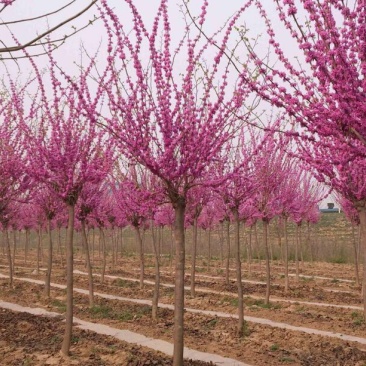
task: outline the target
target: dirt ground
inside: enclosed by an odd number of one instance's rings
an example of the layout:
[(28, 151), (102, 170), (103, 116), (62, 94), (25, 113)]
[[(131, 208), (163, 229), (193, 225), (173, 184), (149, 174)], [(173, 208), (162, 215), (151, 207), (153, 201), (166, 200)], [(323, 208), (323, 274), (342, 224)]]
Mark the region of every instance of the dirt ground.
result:
[[(353, 342), (295, 331), (282, 329), (250, 322), (246, 323), (246, 335), (239, 339), (236, 332), (236, 320), (185, 312), (185, 341), (187, 346), (201, 351), (215, 353), (255, 365), (366, 365), (366, 346)], [(304, 279), (297, 283), (291, 278), (291, 292), (284, 294), (280, 268), (274, 267), (272, 293), (276, 298), (291, 299), (296, 303), (274, 302), (269, 306), (250, 296), (264, 296), (264, 285), (244, 284), (245, 306), (245, 315), (268, 319), (294, 325), (358, 336), (366, 338), (366, 326), (360, 310), (329, 308), (303, 304), (299, 301), (314, 301), (335, 304), (361, 305), (359, 290), (353, 283), (345, 283), (337, 279), (352, 278), (351, 266), (319, 264), (304, 266), (302, 273), (312, 273), (317, 276), (328, 277), (332, 280)], [(127, 329), (152, 337), (172, 341), (173, 323), (173, 311), (165, 309), (160, 309), (158, 322), (153, 321), (150, 316), (151, 310), (149, 306), (114, 300), (108, 300), (97, 297), (93, 308), (89, 308), (87, 296), (75, 294), (75, 316), (85, 320), (111, 325), (116, 328)], [(77, 339), (87, 339), (86, 343), (79, 341), (73, 344), (73, 358), (66, 361), (82, 365), (156, 365), (168, 365), (170, 361), (168, 357), (159, 361), (159, 355), (113, 340), (104, 340), (106, 346), (98, 354), (100, 364), (89, 358), (92, 353), (87, 345), (92, 344), (93, 335), (78, 337), (76, 332)], [(26, 306), (37, 306), (63, 314), (65, 310), (65, 290), (52, 289), (50, 300), (43, 297), (43, 286), (17, 281), (13, 289), (9, 288), (6, 280), (0, 280), (0, 299)], [(198, 293), (195, 299), (186, 294), (186, 308), (221, 311), (232, 314), (236, 313), (235, 283), (226, 286), (223, 280), (197, 277), (197, 287), (222, 292), (222, 294)], [(100, 278), (95, 278), (95, 291), (131, 298), (151, 299), (153, 287), (146, 284), (141, 291), (137, 282), (106, 278), (104, 283), (100, 284)], [(27, 356), (26, 346), (30, 334), (26, 327), (18, 327), (16, 332), (8, 331), (1, 336), (0, 354), (9, 357), (9, 346), (25, 360)], [(39, 353), (56, 358), (57, 364), (67, 365), (58, 352), (61, 343), (45, 345), (45, 351), (30, 353), (29, 365), (46, 365), (47, 358), (37, 358)], [(124, 258), (114, 270), (108, 267), (107, 274), (138, 278), (138, 261), (134, 258)], [(60, 343), (63, 335), (62, 322), (36, 317), (34, 321), (45, 331), (36, 331), (34, 337), (47, 333), (52, 322), (56, 324), (50, 331)], [(8, 315), (1, 317), (1, 329), (8, 329), (10, 324), (16, 324), (22, 321), (22, 316), (33, 318), (29, 315), (4, 312)], [(43, 279), (42, 275), (36, 276), (33, 271), (35, 264), (28, 264), (28, 268), (17, 270), (16, 276)], [(162, 287), (160, 301), (167, 304), (173, 304), (173, 289)], [(51, 280), (56, 283), (65, 283), (65, 271), (56, 265)], [(198, 271), (206, 276), (224, 276), (217, 262), (215, 267)], [(75, 274), (75, 287), (87, 289), (87, 277)], [(263, 274), (259, 268), (252, 268), (252, 280), (262, 280)], [(169, 274), (170, 267), (163, 268), (167, 273), (162, 276), (162, 283), (172, 283), (172, 278)], [(153, 279), (153, 268), (147, 259), (147, 278)], [(108, 352), (108, 341), (117, 345), (112, 354)], [(28, 365), (11, 359), (9, 365)], [(76, 269), (85, 270), (82, 262), (77, 262)], [(6, 273), (6, 268), (0, 268), (0, 272)], [(101, 270), (95, 267), (95, 274)], [(331, 292), (333, 290), (349, 292)], [(137, 351), (137, 357), (131, 361)], [(7, 263), (0, 260), (1, 265)]]

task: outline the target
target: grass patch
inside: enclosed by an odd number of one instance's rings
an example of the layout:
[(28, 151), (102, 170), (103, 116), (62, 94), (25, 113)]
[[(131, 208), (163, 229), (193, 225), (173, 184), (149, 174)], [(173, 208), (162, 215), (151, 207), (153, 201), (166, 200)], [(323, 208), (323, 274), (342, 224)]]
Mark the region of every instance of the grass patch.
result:
[(57, 299), (53, 299), (55, 300), (52, 300), (51, 304), (52, 306), (57, 308), (60, 312), (66, 312), (66, 303)]
[(270, 350), (272, 351), (276, 351), (279, 350), (279, 345), (277, 344), (273, 344), (270, 346)]
[(128, 288), (135, 288), (139, 286), (139, 283), (134, 281), (130, 281), (119, 278), (117, 279), (114, 281), (115, 286)]
[(289, 357), (282, 357), (280, 360), (280, 362), (284, 363), (288, 363), (295, 362), (295, 360)]
[(254, 306), (259, 307), (265, 309), (279, 309), (281, 308), (281, 304), (277, 303), (273, 303), (269, 302), (267, 305), (264, 300), (260, 299), (257, 299), (253, 301), (253, 303), (249, 306)]
[(100, 318), (112, 318), (113, 316), (113, 312), (111, 308), (107, 306), (103, 305), (95, 305), (89, 309), (90, 312), (93, 317)]
[(361, 325), (365, 324), (365, 321), (362, 313), (355, 311), (351, 313), (351, 317), (353, 321), (353, 324), (357, 326), (361, 326)]

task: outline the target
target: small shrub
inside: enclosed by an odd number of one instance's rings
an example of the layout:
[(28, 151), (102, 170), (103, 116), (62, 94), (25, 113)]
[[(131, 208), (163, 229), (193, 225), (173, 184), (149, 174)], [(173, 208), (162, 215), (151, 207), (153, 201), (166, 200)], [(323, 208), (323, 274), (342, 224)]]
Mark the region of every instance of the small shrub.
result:
[(277, 351), (279, 349), (279, 345), (278, 344), (274, 344), (270, 346), (270, 350), (273, 351)]

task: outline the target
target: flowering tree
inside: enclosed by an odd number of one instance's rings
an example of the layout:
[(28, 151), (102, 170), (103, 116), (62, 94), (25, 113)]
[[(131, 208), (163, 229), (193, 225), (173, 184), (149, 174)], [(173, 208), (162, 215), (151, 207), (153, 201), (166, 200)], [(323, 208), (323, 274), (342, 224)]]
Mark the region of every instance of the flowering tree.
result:
[[(105, 115), (105, 125), (112, 131), (123, 153), (131, 160), (143, 165), (159, 178), (163, 185), (165, 194), (175, 211), (175, 235), (176, 257), (174, 346), (173, 365), (178, 366), (183, 364), (183, 328), (185, 251), (184, 222), (188, 191), (197, 183), (218, 155), (222, 146), (236, 131), (237, 123), (244, 117), (240, 109), (246, 96), (241, 79), (237, 80), (237, 93), (227, 87), (230, 73), (222, 51), (213, 48), (210, 40), (206, 40), (192, 27), (183, 28), (183, 33), (176, 49), (171, 45), (172, 27), (169, 17), (168, 0), (161, 0), (152, 28), (148, 30), (137, 8), (131, 0), (126, 1), (132, 13), (133, 31), (128, 33), (124, 28), (125, 20), (119, 19), (106, 0), (102, 0), (101, 15), (108, 32), (108, 66), (98, 82), (100, 87), (107, 96), (111, 115)], [(206, 1), (199, 17), (200, 24), (204, 24), (207, 5)], [(226, 49), (227, 39), (226, 32), (221, 40), (222, 49)], [(217, 51), (213, 59), (209, 53), (213, 49)], [(233, 22), (226, 27), (231, 31)], [(179, 68), (176, 59), (181, 59)]]
[[(326, 182), (338, 193), (352, 202), (359, 212), (361, 231), (361, 241), (364, 254), (363, 262), (366, 264), (366, 192), (363, 183), (365, 179), (365, 163), (364, 158), (366, 149), (365, 100), (366, 61), (365, 52), (366, 37), (365, 26), (366, 7), (363, 1), (316, 1), (274, 0), (270, 2), (262, 0), (248, 0), (253, 9), (257, 9), (259, 16), (263, 19), (267, 32), (266, 47), (269, 43), (269, 51), (274, 57), (265, 58), (250, 43), (250, 37), (241, 37), (258, 76), (254, 79), (247, 63), (240, 73), (251, 89), (275, 107), (284, 109), (298, 129), (292, 135), (299, 135), (307, 148), (302, 150), (303, 156), (317, 171), (319, 179)], [(283, 39), (287, 44), (292, 41), (298, 51), (297, 58), (293, 57), (285, 49)], [(366, 265), (364, 266), (363, 278), (364, 314), (366, 318)], [(277, 25), (281, 23), (287, 34), (277, 34)], [(276, 12), (269, 13), (268, 6), (275, 6)], [(277, 15), (279, 22), (271, 21)]]
[(89, 70), (81, 71), (80, 77), (77, 81), (79, 86), (78, 92), (71, 86), (63, 86), (62, 77), (56, 73), (56, 63), (49, 53), (50, 67), (48, 75), (52, 93), (47, 93), (45, 83), (46, 77), (41, 75), (33, 60), (31, 60), (39, 87), (37, 92), (32, 101), (28, 115), (23, 126), (27, 146), (28, 174), (39, 184), (46, 187), (64, 202), (68, 211), (67, 254), (67, 306), (65, 335), (61, 352), (66, 355), (69, 353), (71, 338), (73, 310), (73, 235), (75, 212), (75, 206), (85, 185), (89, 183), (97, 184), (104, 179), (110, 170), (113, 159), (113, 153), (110, 145), (106, 140), (104, 135), (95, 124), (90, 121), (90, 117), (93, 113), (95, 105), (92, 101), (88, 100), (89, 90), (86, 82)]

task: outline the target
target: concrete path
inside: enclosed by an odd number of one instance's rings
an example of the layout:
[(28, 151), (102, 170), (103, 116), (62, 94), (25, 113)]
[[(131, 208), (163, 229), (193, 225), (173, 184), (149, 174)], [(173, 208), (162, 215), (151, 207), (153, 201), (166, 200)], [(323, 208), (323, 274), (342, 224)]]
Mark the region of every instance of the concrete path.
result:
[[(105, 325), (86, 321), (74, 317), (73, 321), (77, 324), (76, 327), (82, 329), (94, 332), (98, 334), (111, 336), (119, 340), (145, 347), (161, 352), (169, 356), (173, 356), (173, 344), (163, 340), (147, 337), (138, 333), (127, 330), (122, 330)], [(249, 366), (251, 365), (229, 358), (223, 357), (219, 355), (202, 352), (185, 347), (184, 350), (184, 358), (200, 361), (211, 362), (216, 365), (227, 366)], [(35, 308), (25, 307), (12, 303), (7, 302), (0, 300), (0, 307), (6, 309), (18, 312), (24, 312), (39, 316), (58, 317), (61, 315), (54, 312), (50, 312), (40, 308)]]
[[(250, 316), (245, 316), (245, 320), (255, 323), (288, 330), (303, 332), (308, 334), (312, 334), (336, 338), (348, 341), (357, 342), (366, 346), (366, 338), (365, 338), (328, 331), (324, 331), (316, 329), (298, 326), (295, 326), (280, 322), (273, 321), (268, 319), (259, 318)], [(95, 291), (94, 295), (102, 298), (135, 303), (143, 305), (147, 305), (151, 306), (152, 301), (143, 299), (134, 299), (96, 292)], [(185, 308), (186, 312), (197, 313), (210, 316), (215, 316), (223, 318), (238, 318), (237, 314), (233, 314), (221, 312), (196, 309), (190, 308)], [(44, 281), (26, 278), (20, 278), (14, 277), (15, 280), (44, 285)], [(174, 306), (169, 304), (158, 303), (159, 308), (164, 308), (174, 310)], [(88, 295), (88, 290), (74, 288), (74, 291), (81, 294)], [(66, 289), (65, 285), (51, 283), (51, 287)], [(0, 273), (0, 278), (7, 278), (9, 277)]]

